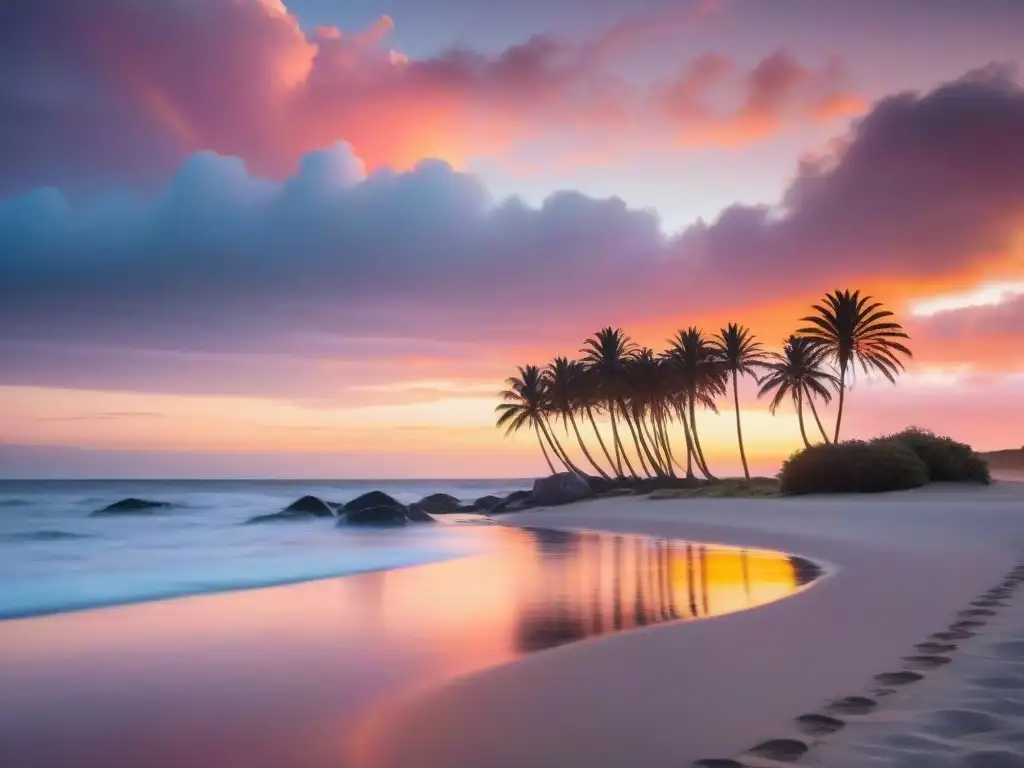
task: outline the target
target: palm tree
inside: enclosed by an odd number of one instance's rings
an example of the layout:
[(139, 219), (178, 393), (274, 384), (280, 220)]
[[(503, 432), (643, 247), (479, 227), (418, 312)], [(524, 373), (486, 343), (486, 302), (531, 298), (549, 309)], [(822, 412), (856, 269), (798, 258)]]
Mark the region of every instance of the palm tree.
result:
[(593, 381), (608, 412), (611, 425), (616, 459), (615, 466), (618, 476), (623, 477), (622, 462), (624, 460), (631, 475), (637, 477), (620, 439), (616, 417), (616, 407), (623, 394), (627, 364), (636, 344), (620, 329), (606, 327), (584, 342), (584, 347), (580, 350), (584, 355), (583, 362), (594, 375)]
[(819, 345), (815, 345), (808, 337), (791, 335), (785, 343), (782, 353), (770, 353), (763, 366), (768, 372), (760, 381), (761, 387), (758, 397), (775, 392), (768, 409), (773, 415), (788, 394), (796, 405), (801, 434), (805, 447), (810, 447), (805, 430), (802, 408), (805, 396), (813, 404), (814, 395), (820, 397), (827, 403), (831, 401), (832, 394), (828, 385), (838, 386), (840, 380), (822, 368), (829, 351)]
[(812, 305), (815, 313), (800, 320), (812, 324), (797, 332), (809, 338), (812, 344), (825, 350), (829, 358), (837, 365), (839, 372), (838, 382), (839, 402), (833, 441), (839, 441), (846, 385), (846, 374), (851, 362), (858, 361), (866, 374), (873, 370), (881, 373), (891, 382), (895, 383), (895, 377), (905, 368), (897, 353), (912, 358), (912, 352), (896, 339), (910, 339), (899, 323), (886, 319), (894, 316), (892, 312), (881, 309), (882, 303), (872, 301), (870, 296), (861, 297), (859, 291), (838, 290), (824, 296), (820, 304)]
[(540, 371), (536, 366), (519, 367), (519, 376), (506, 379), (507, 390), (500, 392), (503, 402), (494, 408), (500, 415), (496, 423), (497, 427), (506, 427), (506, 436), (518, 431), (525, 426), (533, 428), (545, 459), (552, 474), (556, 473), (541, 436), (542, 429), (546, 433), (544, 418), (545, 400), (544, 381)]
[(575, 417), (575, 412), (579, 406), (578, 400), (583, 376), (583, 367), (579, 362), (571, 361), (564, 357), (556, 357), (545, 370), (542, 375), (546, 383), (547, 405), (556, 418), (561, 418), (566, 428), (570, 425), (587, 460), (600, 476), (606, 479), (611, 479), (591, 455), (581, 435)]
[(718, 335), (711, 340), (720, 361), (724, 364), (727, 375), (731, 374), (733, 389), (737, 432), (740, 455), (745, 477), (749, 480), (750, 474), (744, 448), (738, 394), (738, 379), (746, 374), (757, 380), (755, 369), (763, 364), (765, 356), (761, 343), (757, 341), (747, 328), (731, 323), (725, 328), (720, 330)]
[(678, 331), (665, 355), (672, 367), (682, 396), (680, 414), (689, 443), (692, 439), (692, 454), (700, 470), (709, 480), (714, 478), (708, 468), (699, 439), (695, 417), (695, 407), (699, 403), (705, 408), (717, 413), (715, 397), (725, 393), (725, 378), (723, 366), (718, 360), (714, 348), (701, 330), (693, 326), (683, 331)]
[(649, 416), (656, 425), (655, 414), (662, 398), (665, 377), (662, 365), (651, 349), (644, 347), (635, 352), (628, 366), (627, 381), (629, 396), (629, 412), (636, 427), (634, 436), (637, 452), (641, 459), (645, 456), (655, 475), (661, 477), (667, 475), (669, 468), (663, 450), (655, 438), (656, 426), (654, 432), (648, 428), (646, 421)]

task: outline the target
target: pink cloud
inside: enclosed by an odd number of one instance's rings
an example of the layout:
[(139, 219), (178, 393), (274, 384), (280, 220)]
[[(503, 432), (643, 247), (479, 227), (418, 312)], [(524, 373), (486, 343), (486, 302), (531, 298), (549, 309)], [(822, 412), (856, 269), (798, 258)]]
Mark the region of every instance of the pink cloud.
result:
[[(412, 59), (388, 48), (387, 37), (394, 23), (388, 16), (359, 34), (325, 26), (307, 33), (281, 3), (264, 0), (201, 0), (153, 3), (117, 0), (91, 5), (72, 0), (45, 0), (21, 7), (0, 32), (3, 65), (20, 77), (0, 84), (5, 120), (0, 130), (0, 163), (6, 170), (5, 188), (19, 190), (41, 184), (71, 185), (86, 179), (155, 183), (167, 177), (188, 154), (202, 149), (242, 157), (254, 172), (279, 178), (291, 173), (304, 153), (345, 139), (371, 168), (387, 165), (407, 169), (424, 157), (440, 157), (456, 164), (476, 155), (500, 153), (520, 143), (561, 132), (578, 142), (613, 138), (619, 143), (715, 131), (732, 143), (760, 139), (791, 122), (810, 119), (799, 106), (833, 85), (832, 64), (816, 73), (782, 52), (771, 55), (747, 75), (703, 81), (689, 97), (701, 102), (683, 106), (678, 88), (665, 95), (617, 76), (615, 63), (678, 28), (699, 22), (714, 6), (696, 2), (659, 13), (631, 15), (594, 38), (580, 41), (537, 35), (494, 55), (457, 47), (431, 57)], [(704, 101), (734, 94), (744, 102), (738, 112), (690, 124), (687, 109), (701, 117)]]

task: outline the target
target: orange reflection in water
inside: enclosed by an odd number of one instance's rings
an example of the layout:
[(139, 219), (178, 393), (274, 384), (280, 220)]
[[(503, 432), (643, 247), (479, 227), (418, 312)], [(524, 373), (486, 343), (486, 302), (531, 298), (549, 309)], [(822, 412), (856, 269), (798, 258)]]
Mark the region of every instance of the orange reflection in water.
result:
[(760, 605), (792, 594), (818, 575), (813, 564), (783, 554), (619, 535), (481, 526), (464, 530), (488, 547), (484, 554), (429, 565), (274, 588), (188, 598), (0, 623), (0, 691), (18, 691), (17, 697), (0, 697), (0, 741), (15, 764), (276, 765), (304, 766), (372, 764), (376, 740), (397, 737), (387, 732), (387, 714), (397, 703), (465, 674), (510, 661), (521, 655), (588, 637), (679, 619), (704, 618)]

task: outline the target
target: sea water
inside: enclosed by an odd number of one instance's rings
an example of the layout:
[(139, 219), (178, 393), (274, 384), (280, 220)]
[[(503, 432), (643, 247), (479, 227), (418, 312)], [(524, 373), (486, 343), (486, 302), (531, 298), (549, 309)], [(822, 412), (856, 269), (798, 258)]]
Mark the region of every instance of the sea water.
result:
[[(468, 502), (485, 495), (502, 495), (528, 486), (528, 481), (496, 480), (354, 481), (0, 481), (0, 619), (35, 615), (185, 595), (266, 586), (428, 563), (481, 551), (487, 544), (467, 523), (489, 521), (481, 516), (440, 516), (441, 524), (379, 530), (338, 527), (333, 519), (314, 519), (245, 526), (252, 516), (279, 511), (306, 493), (334, 502), (346, 502), (369, 490), (380, 489), (405, 504), (440, 491)], [(93, 512), (129, 496), (173, 505), (146, 515), (89, 516)]]

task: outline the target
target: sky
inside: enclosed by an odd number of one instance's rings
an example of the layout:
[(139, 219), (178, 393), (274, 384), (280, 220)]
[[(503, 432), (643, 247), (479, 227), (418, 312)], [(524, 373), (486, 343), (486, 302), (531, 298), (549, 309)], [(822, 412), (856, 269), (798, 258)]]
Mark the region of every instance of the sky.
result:
[[(1024, 222), (1024, 5), (1016, 0), (855, 0), (813, 4), (797, 0), (526, 0), (505, 4), (453, 0), (18, 0), (0, 6), (0, 413), (0, 477), (521, 477), (546, 471), (532, 435), (505, 438), (494, 426), (496, 394), (517, 366), (577, 354), (584, 339), (604, 325), (621, 326), (637, 341), (659, 349), (678, 328), (743, 323), (774, 350), (825, 291), (854, 287), (885, 303), (910, 334), (914, 356), (897, 385), (858, 373), (844, 411), (844, 435), (863, 438), (916, 424), (990, 450), (1024, 444)], [(795, 415), (785, 406), (772, 416), (749, 380), (739, 391), (748, 453), (755, 471), (772, 472), (801, 443)], [(731, 406), (723, 401), (721, 414), (697, 417), (711, 467), (725, 474), (739, 469)]]

